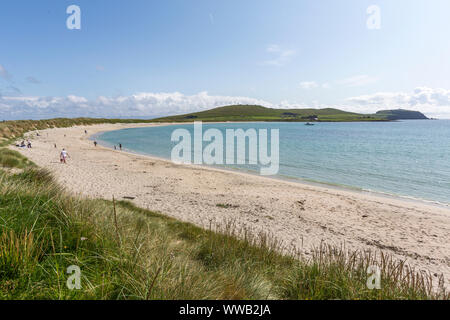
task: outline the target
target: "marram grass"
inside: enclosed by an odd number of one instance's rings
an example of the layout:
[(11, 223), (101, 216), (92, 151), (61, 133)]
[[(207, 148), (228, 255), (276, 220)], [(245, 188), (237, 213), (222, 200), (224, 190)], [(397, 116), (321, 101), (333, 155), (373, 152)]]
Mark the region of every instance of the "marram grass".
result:
[[(244, 234), (231, 223), (205, 230), (135, 206), (128, 202), (83, 199), (66, 194), (47, 171), (31, 167), (18, 174), (0, 173), (0, 298), (5, 299), (449, 299), (448, 295), (430, 275), (414, 271), (404, 263), (369, 252), (349, 252), (344, 249), (320, 245), (308, 259), (293, 252), (286, 252), (276, 240), (264, 234), (251, 237), (248, 232), (243, 241), (236, 236)], [(366, 287), (368, 265), (377, 264), (381, 270), (381, 290), (371, 290)], [(70, 290), (66, 284), (68, 278), (67, 269), (71, 264), (81, 268), (81, 290)]]

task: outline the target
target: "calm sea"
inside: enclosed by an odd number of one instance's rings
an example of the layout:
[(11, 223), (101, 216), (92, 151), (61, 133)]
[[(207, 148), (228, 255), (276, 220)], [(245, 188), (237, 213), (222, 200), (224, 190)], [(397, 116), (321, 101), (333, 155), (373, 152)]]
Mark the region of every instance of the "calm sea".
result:
[[(450, 205), (450, 120), (426, 121), (413, 121), (386, 122), (374, 123), (317, 123), (313, 126), (306, 126), (302, 123), (238, 123), (204, 124), (202, 129), (216, 128), (222, 131), (225, 138), (225, 129), (279, 129), (280, 139), (280, 161), (279, 176), (284, 177), (385, 193), (394, 195), (438, 202)], [(172, 147), (177, 143), (171, 142), (171, 133), (178, 128), (184, 128), (193, 133), (193, 124), (171, 126), (127, 129), (102, 133), (95, 137), (101, 144), (112, 147), (121, 143), (127, 151), (170, 159)], [(259, 165), (225, 165), (220, 167), (254, 172), (259, 172)], [(204, 147), (209, 143), (203, 142)]]

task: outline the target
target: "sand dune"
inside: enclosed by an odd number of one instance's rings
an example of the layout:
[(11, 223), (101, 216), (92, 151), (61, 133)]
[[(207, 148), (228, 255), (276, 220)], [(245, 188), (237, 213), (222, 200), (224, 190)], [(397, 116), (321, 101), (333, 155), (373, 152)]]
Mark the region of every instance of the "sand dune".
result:
[[(318, 246), (322, 240), (327, 244), (344, 245), (350, 249), (364, 249), (381, 250), (405, 260), (416, 268), (426, 270), (434, 274), (444, 273), (447, 288), (450, 281), (450, 209), (426, 204), (368, 194), (278, 180), (245, 174), (194, 166), (176, 165), (168, 161), (93, 146), (84, 133), (85, 128), (91, 135), (96, 132), (149, 125), (107, 125), (42, 130), (39, 137), (33, 136), (33, 149), (20, 151), (40, 166), (51, 170), (61, 184), (71, 191), (87, 197), (111, 199), (113, 195), (118, 199), (131, 197), (136, 205), (205, 227), (211, 224), (233, 221), (237, 226), (249, 228), (255, 232), (264, 231), (283, 241), (285, 245), (294, 247), (307, 256), (313, 246)], [(66, 148), (71, 157), (66, 165), (59, 164), (59, 152), (62, 147)]]

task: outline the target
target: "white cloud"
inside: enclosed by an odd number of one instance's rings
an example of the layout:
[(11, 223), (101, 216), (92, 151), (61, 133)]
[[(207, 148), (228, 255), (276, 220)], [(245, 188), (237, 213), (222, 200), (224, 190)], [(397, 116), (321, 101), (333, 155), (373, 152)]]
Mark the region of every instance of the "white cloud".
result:
[(265, 61), (264, 60), (264, 64), (274, 66), (283, 66), (290, 62), (292, 58), (295, 54), (295, 50), (285, 49), (281, 48), (279, 45), (273, 44), (274, 45), (269, 45), (266, 49), (266, 51), (276, 57), (273, 58)]
[(69, 95), (66, 99), (72, 103), (80, 104), (84, 104), (88, 103), (88, 100), (86, 98), (73, 95)]
[(381, 92), (369, 95), (365, 95), (348, 98), (346, 101), (350, 104), (349, 108), (351, 108), (355, 111), (367, 113), (375, 112), (384, 109), (396, 109), (400, 108), (420, 111), (431, 117), (446, 118), (450, 118), (450, 90), (438, 88), (418, 87), (414, 91), (409, 93), (401, 92)]
[(315, 81), (304, 81), (300, 83), (300, 88), (307, 90), (311, 89), (316, 88), (319, 86)]
[(357, 75), (338, 81), (338, 84), (345, 85), (343, 86), (353, 87), (364, 86), (378, 81), (378, 78), (373, 77), (366, 75)]
[(320, 87), (324, 89), (329, 89), (330, 87), (329, 83), (326, 83), (320, 84), (315, 81), (302, 81), (304, 82), (300, 82), (299, 86), (303, 89), (308, 90)]
[(306, 103), (283, 100), (278, 105), (264, 100), (247, 97), (221, 96), (213, 96), (204, 91), (193, 95), (186, 95), (178, 92), (168, 93), (139, 93), (129, 96), (108, 97), (100, 96), (92, 100), (74, 95), (63, 97), (0, 96), (0, 119), (30, 119), (64, 117), (93, 117), (148, 118), (201, 111), (221, 106), (236, 104), (255, 104), (267, 107), (292, 109), (297, 108), (336, 108), (348, 111), (364, 113), (372, 113), (385, 109), (396, 109), (400, 108), (421, 111), (430, 117), (443, 118), (450, 118), (450, 90), (420, 87), (409, 93), (401, 92), (384, 92), (348, 98), (343, 104), (322, 104), (318, 102)]
[(121, 117), (150, 118), (160, 116), (195, 112), (226, 105), (239, 104), (256, 104), (271, 107), (277, 107), (271, 103), (263, 100), (246, 97), (220, 96), (211, 96), (207, 92), (203, 92), (193, 95), (185, 95), (178, 92), (172, 93), (140, 93), (129, 96), (110, 97), (100, 96), (93, 100), (89, 100), (84, 97), (72, 95), (65, 97), (40, 97), (6, 96), (0, 97), (0, 120), (5, 119), (29, 119), (63, 117), (77, 117), (81, 116), (92, 117)]

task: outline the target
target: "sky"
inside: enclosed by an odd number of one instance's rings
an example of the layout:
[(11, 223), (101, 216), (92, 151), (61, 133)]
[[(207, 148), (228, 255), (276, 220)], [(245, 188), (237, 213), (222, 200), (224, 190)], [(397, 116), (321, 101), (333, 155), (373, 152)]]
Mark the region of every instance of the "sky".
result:
[[(0, 5), (0, 120), (87, 116), (97, 117), (146, 118), (198, 111), (230, 104), (258, 104), (274, 108), (319, 108), (332, 107), (354, 112), (371, 113), (379, 110), (401, 108), (421, 111), (430, 117), (450, 118), (450, 0), (339, 0), (135, 0), (131, 1), (117, 0), (1, 0)], [(66, 9), (73, 4), (80, 8), (80, 29), (68, 29), (67, 22), (74, 12)]]

